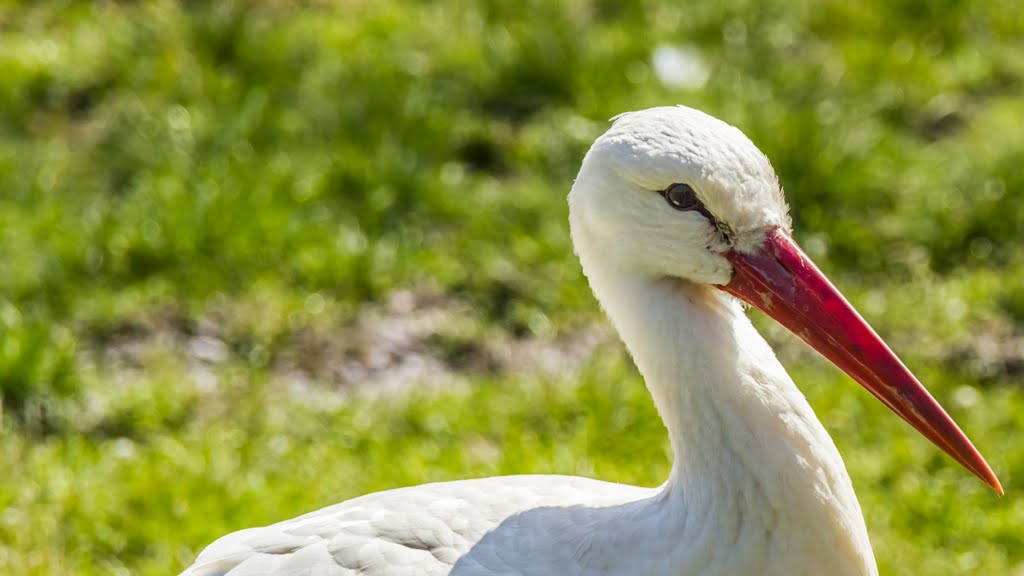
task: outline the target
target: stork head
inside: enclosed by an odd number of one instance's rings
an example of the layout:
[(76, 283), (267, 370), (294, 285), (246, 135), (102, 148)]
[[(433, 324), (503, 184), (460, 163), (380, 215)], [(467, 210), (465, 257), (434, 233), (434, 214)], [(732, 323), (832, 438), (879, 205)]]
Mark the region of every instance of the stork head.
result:
[(1001, 494), (999, 481), (973, 445), (936, 401), (791, 238), (791, 224), (781, 189), (769, 161), (741, 131), (699, 111), (683, 107), (663, 107), (620, 115), (589, 151), (569, 197), (571, 229), (574, 243), (588, 276), (599, 267), (625, 275), (680, 279), (717, 288), (766, 313), (825, 356), (936, 445)]
[(733, 270), (725, 255), (731, 248), (748, 253), (760, 247), (768, 230), (775, 228), (790, 229), (788, 212), (777, 178), (767, 158), (740, 130), (699, 111), (684, 107), (661, 107), (617, 116), (612, 127), (596, 141), (587, 155), (569, 198), (572, 230), (578, 251), (596, 250), (604, 261), (614, 261), (618, 268), (659, 276), (681, 277), (702, 284), (726, 284)]

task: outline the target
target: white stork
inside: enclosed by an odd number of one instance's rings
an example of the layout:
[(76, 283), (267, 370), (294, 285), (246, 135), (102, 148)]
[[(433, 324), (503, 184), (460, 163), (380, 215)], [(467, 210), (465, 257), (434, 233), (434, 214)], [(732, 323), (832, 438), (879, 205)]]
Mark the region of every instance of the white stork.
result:
[(270, 526), (239, 531), (219, 539), (202, 552), (185, 575), (464, 575), (869, 575), (878, 573), (862, 514), (849, 477), (835, 445), (773, 353), (743, 312), (741, 300), (775, 319), (846, 372), (903, 419), (999, 493), (1003, 492), (993, 472), (954, 422), (793, 241), (782, 191), (769, 161), (738, 129), (691, 108), (668, 107), (623, 114), (591, 147), (569, 196), (571, 235), (589, 284), (641, 370), (668, 432), (674, 454), (672, 473), (660, 488), (644, 488), (566, 476), (514, 476), (431, 484), (370, 494)]

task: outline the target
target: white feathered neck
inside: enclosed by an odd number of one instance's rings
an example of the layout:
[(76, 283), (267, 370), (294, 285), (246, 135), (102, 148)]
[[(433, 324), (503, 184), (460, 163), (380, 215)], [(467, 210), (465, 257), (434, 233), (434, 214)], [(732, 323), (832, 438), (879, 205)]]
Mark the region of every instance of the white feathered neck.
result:
[[(652, 278), (605, 267), (599, 255), (590, 251), (585, 236), (574, 229), (574, 240), (590, 285), (634, 358), (668, 430), (674, 455), (672, 474), (662, 489), (663, 513), (687, 550), (679, 556), (696, 569), (721, 562), (762, 574), (877, 574), (860, 508), (847, 473), (835, 445), (769, 347), (750, 322), (738, 302), (713, 287), (673, 278)], [(779, 566), (744, 566), (744, 560), (777, 558)]]

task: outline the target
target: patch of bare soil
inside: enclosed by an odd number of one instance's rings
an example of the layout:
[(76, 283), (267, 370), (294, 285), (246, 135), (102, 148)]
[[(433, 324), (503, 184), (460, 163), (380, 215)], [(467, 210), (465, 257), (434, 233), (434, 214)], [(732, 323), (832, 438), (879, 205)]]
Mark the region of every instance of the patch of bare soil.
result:
[[(443, 295), (399, 290), (383, 304), (364, 306), (352, 321), (336, 326), (300, 325), (277, 340), (269, 354), (270, 382), (298, 393), (313, 392), (321, 399), (326, 392), (342, 398), (354, 392), (393, 393), (415, 386), (442, 386), (465, 381), (469, 376), (523, 374), (558, 374), (571, 372), (586, 364), (597, 349), (618, 343), (610, 328), (599, 326), (543, 337), (517, 337), (483, 322), (466, 303)], [(202, 388), (216, 388), (217, 367), (230, 362), (246, 362), (242, 345), (228, 341), (220, 324), (212, 317), (190, 323), (168, 311), (120, 328), (84, 349), (85, 361), (114, 375), (115, 380), (127, 384), (143, 370), (155, 353), (186, 360), (190, 375)]]
[(585, 364), (597, 348), (616, 341), (610, 331), (594, 328), (548, 337), (520, 338), (484, 325), (466, 304), (447, 297), (403, 291), (395, 293), (383, 306), (364, 308), (350, 325), (335, 329), (325, 330), (306, 327), (296, 332), (275, 366), (275, 376), (288, 380), (292, 386), (304, 387), (320, 383), (330, 383), (342, 391), (396, 392), (415, 385), (444, 385), (473, 375), (554, 374), (574, 370)]

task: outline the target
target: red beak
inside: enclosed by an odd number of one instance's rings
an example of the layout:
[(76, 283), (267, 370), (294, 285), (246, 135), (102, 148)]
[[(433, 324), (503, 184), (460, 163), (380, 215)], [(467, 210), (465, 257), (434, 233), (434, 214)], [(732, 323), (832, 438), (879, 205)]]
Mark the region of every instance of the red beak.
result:
[(777, 227), (768, 233), (763, 249), (750, 255), (732, 251), (725, 254), (735, 268), (731, 281), (720, 288), (763, 312), (784, 326), (836, 365), (922, 434), (1001, 495), (1003, 491), (998, 479), (970, 441), (945, 411), (784, 230)]

